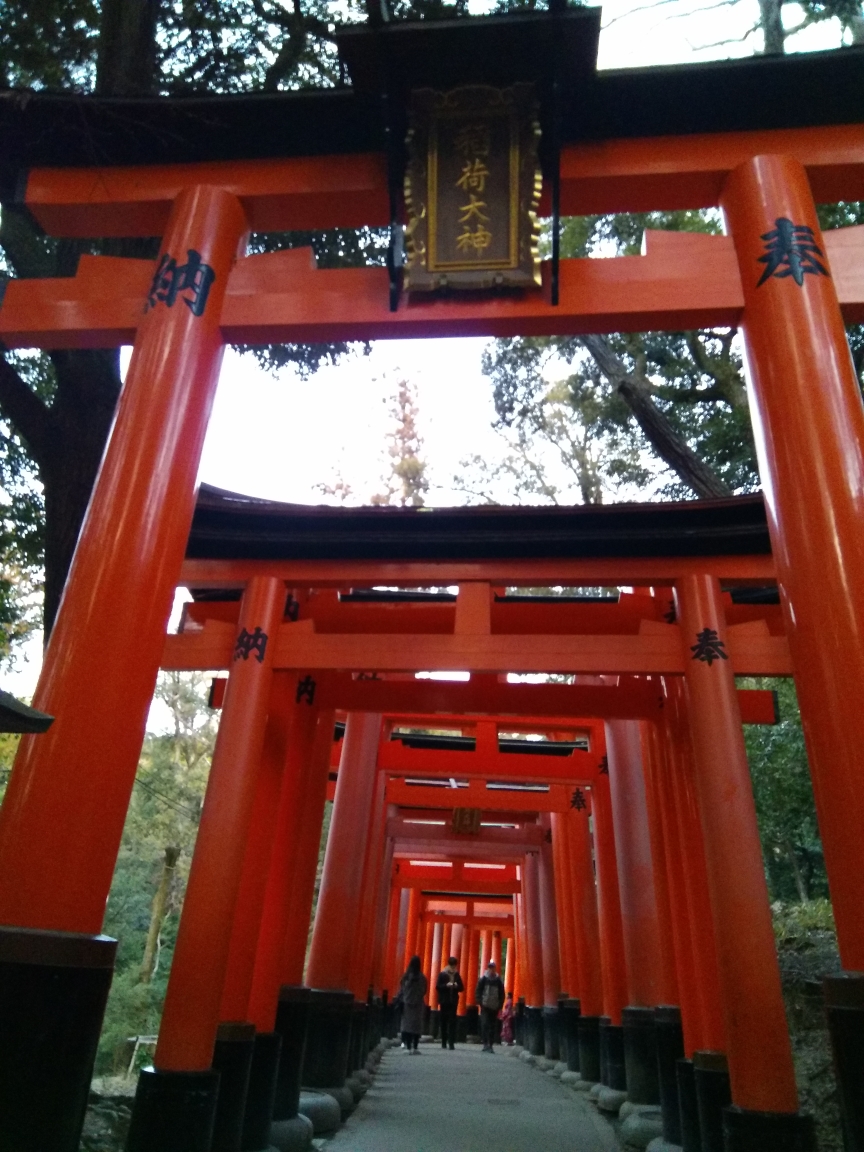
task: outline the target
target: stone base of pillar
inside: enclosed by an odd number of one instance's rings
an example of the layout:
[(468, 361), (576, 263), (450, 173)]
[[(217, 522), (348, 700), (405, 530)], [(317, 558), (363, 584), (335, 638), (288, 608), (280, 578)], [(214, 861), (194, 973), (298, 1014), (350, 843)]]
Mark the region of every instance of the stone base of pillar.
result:
[(272, 1120), (277, 1121), (288, 1120), (297, 1116), (311, 1003), (311, 990), (303, 986), (286, 985), (280, 988), (274, 1029), (281, 1036), (281, 1050), (278, 1067)]
[(659, 1107), (655, 1106), (633, 1104), (628, 1101), (623, 1104), (619, 1112), (619, 1118), (622, 1122), (618, 1134), (625, 1148), (630, 1149), (645, 1149), (656, 1139), (662, 1136), (662, 1119)]
[(544, 1021), (543, 1008), (538, 1006), (525, 1006), (525, 1047), (532, 1056), (545, 1056)]
[(560, 1059), (559, 1018), (559, 1008), (546, 1006), (543, 1011), (544, 1053), (546, 1059), (556, 1062)]
[(626, 1091), (613, 1088), (603, 1085), (601, 1085), (596, 1097), (597, 1106), (600, 1111), (612, 1115), (617, 1115), (622, 1107), (627, 1101), (627, 1096)]
[(433, 1039), (438, 1039), (440, 1036), (440, 1011), (436, 1009), (430, 1011), (429, 1032)]
[(731, 1092), (727, 1061), (724, 1053), (711, 1051), (696, 1051), (693, 1058), (695, 1088), (702, 1145), (706, 1149), (723, 1149), (723, 1111), (731, 1102)]
[(243, 1132), (241, 1146), (244, 1152), (263, 1152), (271, 1147), (269, 1133), (274, 1107), (282, 1039), (278, 1032), (256, 1034), (250, 1072), (243, 1123)]
[(818, 1152), (813, 1117), (800, 1114), (756, 1112), (729, 1106), (723, 1113), (724, 1152)]
[(468, 1027), (467, 1016), (465, 1014), (456, 1016), (456, 1043), (466, 1043), (468, 1036)]
[(681, 1126), (676, 1067), (677, 1061), (684, 1058), (683, 1032), (680, 1009), (676, 1006), (659, 1006), (654, 1011), (656, 1036), (658, 1081), (663, 1128), (663, 1139), (674, 1145), (681, 1145)]
[(161, 1071), (149, 1068), (140, 1072), (126, 1145), (126, 1152), (210, 1152), (211, 1148), (219, 1087), (219, 1074), (212, 1070), (189, 1072)]
[(681, 1133), (681, 1146), (684, 1152), (702, 1152), (701, 1133), (695, 1079), (695, 1069), (692, 1059), (679, 1059), (676, 1063), (676, 1075)]
[(668, 1141), (662, 1137), (656, 1137), (647, 1147), (646, 1152), (682, 1152), (682, 1148), (679, 1144), (675, 1144)]
[(300, 1115), (307, 1117), (312, 1123), (315, 1137), (336, 1131), (341, 1123), (341, 1110), (338, 1102), (329, 1094), (322, 1092), (301, 1092), (299, 1101)]
[(313, 1137), (313, 1124), (306, 1116), (299, 1114), (292, 1119), (276, 1122), (271, 1126), (270, 1135), (272, 1147), (279, 1152), (305, 1152), (310, 1148)]
[(354, 1008), (354, 997), (350, 991), (311, 989), (308, 1023), (301, 1081), (303, 1086), (327, 1091), (343, 1088), (347, 1074)]
[(660, 1101), (654, 1009), (642, 1007), (625, 1007), (622, 1012), (623, 1043), (627, 1092), (629, 1102), (639, 1105), (659, 1106)]
[(620, 1091), (627, 1091), (624, 1051), (624, 1036), (623, 1027), (613, 1025), (609, 1017), (601, 1017), (599, 1029), (600, 1043), (600, 1062), (601, 1080), (604, 1086)]
[(571, 1072), (580, 1072), (578, 1029), (580, 1013), (580, 1000), (573, 998), (559, 1000), (559, 1045), (562, 1059), (566, 1062), (567, 1070)]
[(849, 1148), (864, 1148), (864, 973), (847, 972), (823, 980), (826, 1011), (833, 1053), (841, 1117), (846, 1134), (846, 1142)]
[(581, 1079), (590, 1083), (599, 1082), (601, 1077), (599, 1025), (601, 1017), (593, 1016), (580, 1016), (577, 1024), (579, 1063)]
[(356, 1106), (356, 1102), (353, 1092), (344, 1082), (342, 1086), (334, 1087), (323, 1087), (318, 1090), (332, 1097), (339, 1106), (341, 1117), (343, 1121), (353, 1112)]
[(368, 1022), (368, 1013), (367, 1006), (364, 1002), (354, 1001), (351, 1023), (351, 1033), (349, 1045), (349, 1056), (347, 1070), (349, 1075), (362, 1068), (365, 1063), (366, 1051), (366, 1037)]
[(519, 997), (515, 1008), (514, 1035), (517, 1046), (526, 1047), (525, 1019), (525, 1001), (523, 997)]
[(214, 1048), (212, 1069), (219, 1073), (219, 1087), (211, 1148), (212, 1152), (240, 1152), (248, 1087), (254, 1050), (255, 1034), (254, 1024), (242, 1022), (220, 1023)]
[(101, 1025), (113, 971), (116, 941), (106, 937), (5, 927), (0, 929), (0, 1131), (5, 1146), (20, 1152), (78, 1152)]

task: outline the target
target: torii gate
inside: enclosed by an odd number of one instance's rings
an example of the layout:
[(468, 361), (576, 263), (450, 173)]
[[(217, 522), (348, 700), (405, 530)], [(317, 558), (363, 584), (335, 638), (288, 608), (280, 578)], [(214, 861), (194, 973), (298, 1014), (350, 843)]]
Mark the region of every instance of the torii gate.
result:
[[(758, 1139), (765, 1149), (811, 1146), (810, 1128), (799, 1115), (775, 966), (762, 962), (773, 947), (732, 670), (796, 675), (844, 968), (864, 970), (864, 864), (860, 837), (864, 791), (858, 760), (859, 686), (864, 678), (863, 414), (843, 325), (864, 307), (857, 229), (821, 235), (813, 200), (856, 199), (864, 163), (861, 53), (856, 48), (803, 61), (743, 62), (596, 78), (592, 69), (598, 14), (549, 13), (412, 30), (436, 49), (411, 53), (427, 81), (454, 82), (451, 57), (440, 45), (512, 29), (508, 52), (472, 52), (474, 82), (530, 79), (538, 59), (519, 49), (537, 29), (566, 45), (556, 63), (579, 96), (559, 108), (560, 145), (547, 160), (547, 182), (554, 212), (721, 206), (728, 237), (649, 237), (642, 257), (551, 262), (539, 292), (465, 300), (399, 301), (394, 249), (390, 269), (314, 271), (304, 252), (244, 257), (248, 230), (376, 226), (398, 222), (399, 155), (380, 152), (379, 102), (369, 101), (370, 52), (395, 52), (394, 28), (342, 34), (342, 54), (356, 74), (357, 93), (279, 95), (276, 105), (296, 120), (281, 143), (260, 140), (253, 100), (233, 102), (240, 129), (226, 142), (188, 105), (191, 122), (151, 108), (110, 144), (118, 106), (72, 101), (94, 130), (56, 143), (66, 167), (47, 168), (39, 133), (22, 155), (17, 135), (48, 106), (61, 123), (63, 101), (4, 107), (11, 154), (25, 170), (23, 204), (52, 236), (162, 236), (158, 263), (85, 257), (69, 281), (12, 281), (0, 311), (0, 336), (9, 347), (113, 347), (134, 338), (135, 352), (34, 702), (56, 720), (47, 734), (24, 738), (0, 817), (0, 982), (0, 1127), (19, 1150), (75, 1149), (115, 945), (99, 933), (175, 584), (214, 573), (194, 558), (180, 574), (194, 505), (195, 478), (224, 342), (467, 334), (556, 333), (741, 324), (746, 346), (756, 438), (774, 556), (750, 568), (779, 586), (785, 637), (727, 630), (719, 582), (737, 565), (684, 556), (669, 564), (597, 553), (586, 563), (551, 547), (542, 563), (520, 564), (523, 542), (484, 568), (484, 553), (453, 561), (431, 547), (378, 568), (381, 583), (458, 583), (455, 635), (427, 637), (422, 653), (428, 669), (459, 665), (480, 672), (561, 670), (662, 677), (668, 746), (699, 797), (704, 845), (735, 1108), (727, 1113), (727, 1149)], [(222, 667), (233, 659), (217, 756), (175, 962), (177, 991), (170, 993), (154, 1073), (142, 1079), (132, 1139), (136, 1149), (151, 1149), (167, 1097), (179, 1102), (173, 1123), (184, 1148), (203, 1147), (217, 1088), (209, 1068), (245, 846), (271, 688), (302, 671), (405, 669), (406, 636), (329, 636), (282, 623), (286, 585), (297, 587), (367, 582), (372, 569), (356, 557), (330, 566), (319, 557), (235, 564), (231, 579), (245, 588), (237, 626), (213, 637)], [(604, 581), (674, 589), (678, 623), (639, 635), (497, 637), (489, 628), (489, 587), (598, 579)], [(761, 1048), (731, 1004), (760, 1003)], [(178, 1085), (195, 1082), (207, 1103), (196, 1115)], [(785, 267), (765, 264), (771, 236), (787, 247)], [(211, 980), (184, 978), (209, 949)], [(582, 137), (574, 109), (585, 109), (593, 139)], [(61, 1054), (51, 1075), (42, 1073), (44, 1051)], [(404, 110), (404, 91), (385, 92), (390, 107)], [(769, 112), (757, 98), (768, 88), (778, 99)], [(633, 118), (629, 140), (617, 107)], [(329, 753), (328, 720), (318, 743)], [(683, 754), (689, 722), (693, 757)], [(365, 749), (371, 721), (356, 739)]]

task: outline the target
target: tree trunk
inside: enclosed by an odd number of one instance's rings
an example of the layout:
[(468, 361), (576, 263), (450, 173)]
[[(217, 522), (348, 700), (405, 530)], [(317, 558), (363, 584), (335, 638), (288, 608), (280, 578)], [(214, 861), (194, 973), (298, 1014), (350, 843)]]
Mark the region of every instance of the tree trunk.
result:
[(790, 840), (783, 840), (783, 848), (785, 852), (792, 869), (794, 879), (800, 903), (808, 903), (810, 898), (810, 894), (798, 861), (794, 847)]
[(764, 54), (785, 54), (785, 33), (782, 20), (782, 0), (759, 0), (760, 22), (763, 31), (764, 41)]
[(665, 415), (656, 405), (651, 394), (648, 379), (635, 372), (630, 372), (601, 336), (584, 336), (581, 341), (601, 370), (631, 410), (644, 435), (656, 453), (697, 496), (704, 498), (723, 498), (731, 495), (730, 489), (711, 467), (700, 459), (673, 427)]
[(180, 851), (178, 847), (167, 847), (164, 852), (164, 858), (160, 882), (151, 904), (151, 918), (140, 971), (140, 983), (147, 984), (151, 982), (159, 935), (165, 914), (170, 888)]
[(102, 12), (97, 69), (96, 90), (100, 95), (121, 96), (149, 95), (153, 91), (156, 61), (156, 30), (160, 0), (102, 0)]

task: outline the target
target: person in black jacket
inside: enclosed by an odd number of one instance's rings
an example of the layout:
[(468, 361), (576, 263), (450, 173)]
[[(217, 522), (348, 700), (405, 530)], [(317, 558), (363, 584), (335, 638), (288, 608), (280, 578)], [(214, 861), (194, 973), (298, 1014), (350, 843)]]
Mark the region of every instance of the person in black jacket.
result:
[(505, 990), (503, 982), (498, 975), (496, 963), (490, 960), (485, 973), (478, 982), (476, 990), (476, 1003), (480, 1007), (482, 1051), (492, 1053), (498, 1015), (505, 1002)]
[(458, 971), (458, 959), (454, 956), (449, 956), (447, 967), (440, 972), (436, 982), (436, 989), (440, 1014), (441, 1046), (454, 1051), (455, 1045), (457, 1008), (459, 995), (464, 989), (462, 978)]

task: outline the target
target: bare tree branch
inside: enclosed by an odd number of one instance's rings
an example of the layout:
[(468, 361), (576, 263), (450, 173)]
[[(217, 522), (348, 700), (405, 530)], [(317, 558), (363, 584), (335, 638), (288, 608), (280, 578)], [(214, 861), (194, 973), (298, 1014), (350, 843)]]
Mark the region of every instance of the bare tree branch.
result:
[(580, 337), (582, 343), (630, 409), (645, 436), (659, 457), (700, 497), (709, 498), (725, 497), (731, 495), (730, 489), (709, 465), (701, 460), (674, 428), (652, 399), (650, 382), (642, 372), (630, 372), (601, 335)]
[(4, 357), (0, 356), (0, 410), (24, 439), (37, 465), (41, 468), (46, 464), (57, 430), (50, 410), (25, 382)]

